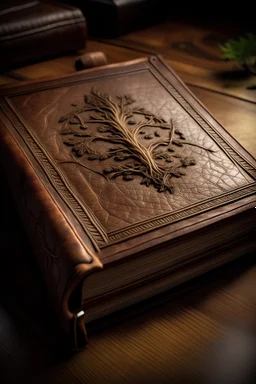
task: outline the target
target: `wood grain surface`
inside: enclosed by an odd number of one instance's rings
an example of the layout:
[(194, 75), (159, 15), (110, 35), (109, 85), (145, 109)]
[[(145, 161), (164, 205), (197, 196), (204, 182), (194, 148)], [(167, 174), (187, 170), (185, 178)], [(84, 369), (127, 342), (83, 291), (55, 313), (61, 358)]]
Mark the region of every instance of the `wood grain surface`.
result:
[[(1, 212), (0, 225), (1, 274), (0, 285), (0, 383), (51, 383), (116, 384), (120, 383), (141, 384), (162, 383), (179, 384), (252, 384), (256, 382), (256, 270), (255, 255), (249, 255), (205, 275), (135, 308), (89, 328), (89, 344), (83, 351), (72, 356), (67, 351), (61, 340), (61, 335), (38, 268), (15, 209), (4, 177), (1, 172), (2, 183), (0, 205)], [(229, 31), (220, 31), (208, 26), (169, 22), (110, 41), (88, 41), (86, 52), (103, 50), (110, 63), (120, 62), (159, 52), (219, 121), (249, 152), (256, 156), (256, 123), (255, 92), (247, 90), (247, 86), (255, 83), (255, 79), (242, 76), (231, 63), (225, 63), (219, 57), (217, 42), (224, 41)], [(53, 77), (73, 72), (75, 59), (83, 52), (11, 70), (0, 75), (0, 86), (26, 80)]]
[(166, 22), (156, 26), (128, 34), (116, 39), (108, 40), (102, 40), (116, 46), (129, 48), (147, 54), (162, 54), (183, 79), (187, 83), (199, 86), (250, 100), (256, 102), (256, 93), (246, 88), (255, 85), (255, 77), (246, 75), (233, 61), (223, 61), (222, 54), (219, 45), (224, 43), (230, 38), (236, 38), (243, 32), (233, 26), (210, 26), (203, 22), (203, 20), (195, 22), (183, 22), (179, 21)]

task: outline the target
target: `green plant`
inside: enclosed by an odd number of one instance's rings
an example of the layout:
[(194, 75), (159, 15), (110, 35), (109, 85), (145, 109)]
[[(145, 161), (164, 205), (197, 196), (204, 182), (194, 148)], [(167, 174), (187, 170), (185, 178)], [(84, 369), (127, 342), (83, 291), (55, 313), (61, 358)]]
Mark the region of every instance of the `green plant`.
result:
[(219, 46), (223, 54), (222, 59), (232, 61), (238, 62), (236, 63), (241, 66), (249, 72), (254, 75), (256, 75), (256, 35), (251, 33), (247, 33), (244, 37), (242, 36), (235, 40), (229, 40), (223, 45)]

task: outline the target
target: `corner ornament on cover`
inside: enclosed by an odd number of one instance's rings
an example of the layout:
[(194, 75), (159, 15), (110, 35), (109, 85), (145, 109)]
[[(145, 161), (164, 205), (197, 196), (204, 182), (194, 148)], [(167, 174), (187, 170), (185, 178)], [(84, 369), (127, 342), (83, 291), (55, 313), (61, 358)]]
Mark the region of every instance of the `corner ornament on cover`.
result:
[[(116, 96), (115, 100), (107, 94), (102, 93), (98, 90), (92, 89), (90, 94), (84, 96), (85, 106), (80, 108), (73, 104), (74, 110), (66, 115), (61, 117), (58, 121), (63, 124), (59, 133), (65, 137), (63, 141), (65, 145), (72, 147), (72, 151), (75, 155), (72, 160), (61, 163), (74, 163), (99, 174), (108, 179), (114, 179), (121, 176), (124, 181), (134, 180), (136, 176), (140, 176), (140, 184), (147, 186), (153, 185), (159, 192), (174, 193), (173, 178), (178, 178), (185, 175), (184, 169), (197, 163), (195, 159), (177, 154), (177, 148), (186, 145), (192, 145), (210, 152), (215, 151), (187, 141), (182, 133), (174, 127), (172, 120), (168, 121), (142, 108), (135, 106), (131, 106), (135, 101), (130, 96), (124, 95)], [(92, 169), (78, 159), (84, 156), (91, 161), (108, 161), (108, 165), (104, 165), (101, 173)], [(101, 141), (109, 144), (109, 146), (104, 145), (105, 151), (99, 151), (94, 143)]]

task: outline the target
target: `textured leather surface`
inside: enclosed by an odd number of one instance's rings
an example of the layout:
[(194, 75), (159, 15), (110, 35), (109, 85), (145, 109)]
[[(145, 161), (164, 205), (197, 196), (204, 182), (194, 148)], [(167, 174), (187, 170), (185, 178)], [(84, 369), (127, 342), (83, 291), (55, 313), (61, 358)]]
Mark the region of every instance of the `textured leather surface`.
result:
[[(125, 238), (130, 236), (121, 235), (123, 230), (142, 223), (149, 223), (150, 230), (160, 225), (151, 225), (152, 219), (169, 216), (170, 223), (178, 220), (171, 217), (172, 213), (186, 213), (179, 218), (187, 217), (186, 208), (195, 207), (195, 214), (205, 210), (207, 206), (200, 207), (199, 202), (208, 203), (208, 210), (218, 204), (217, 197), (226, 196), (229, 200), (229, 193), (245, 187), (253, 182), (253, 177), (245, 171), (254, 169), (248, 165), (242, 168), (236, 163), (237, 155), (233, 151), (233, 158), (228, 154), (221, 136), (214, 138), (207, 120), (201, 121), (194, 110), (194, 116), (184, 109), (184, 99), (174, 88), (169, 90), (160, 83), (167, 80), (156, 72), (158, 79), (152, 74), (153, 67), (148, 68), (146, 62), (125, 68), (123, 65), (124, 76), (120, 77), (118, 68), (112, 70), (109, 74), (104, 70), (98, 73), (104, 75), (101, 80), (87, 81), (86, 76), (72, 86), (72, 78), (59, 87), (43, 84), (21, 93), (8, 98), (8, 108), (20, 117), (24, 131), (23, 140), (33, 140), (33, 146), (29, 145), (33, 160), (41, 156), (35, 151), (39, 149), (44, 150), (45, 171), (47, 175), (46, 187), (54, 187), (59, 192), (56, 176), (62, 181), (64, 202), (77, 213), (75, 204), (79, 204), (81, 209), (85, 212), (84, 218), (87, 222), (87, 229), (98, 245), (103, 246), (112, 242), (108, 238), (114, 232)], [(163, 117), (167, 121), (173, 119), (175, 128), (182, 132), (189, 144), (175, 147), (175, 156), (195, 159), (196, 165), (183, 169), (185, 176), (172, 178), (174, 193), (165, 192), (161, 193), (151, 185), (147, 187), (141, 184), (141, 175), (128, 182), (119, 177), (112, 179), (104, 176), (104, 169), (117, 163), (113, 159), (97, 160), (91, 161), (88, 155), (77, 157), (71, 147), (64, 144), (68, 136), (59, 135), (63, 125), (60, 121), (61, 117), (84, 106), (84, 95), (90, 93), (92, 87), (98, 87), (104, 93), (111, 89), (111, 97), (116, 98), (120, 93), (132, 95), (136, 105)], [(93, 150), (100, 152), (103, 147), (106, 152), (110, 144), (100, 140), (92, 145)], [(89, 123), (89, 127), (96, 132), (95, 125)], [(146, 232), (137, 226), (137, 233)], [(87, 112), (82, 118), (89, 119)], [(142, 138), (141, 142), (147, 145), (147, 141)], [(169, 72), (172, 82), (176, 80)], [(80, 140), (74, 136), (71, 140)], [(160, 140), (156, 137), (151, 142)], [(168, 218), (163, 223), (168, 225)], [(209, 129), (208, 133), (202, 126)], [(147, 132), (152, 132), (152, 127)], [(92, 76), (88, 73), (88, 79)]]
[(86, 24), (85, 19), (80, 9), (62, 4), (52, 2), (30, 1), (25, 2), (13, 0), (2, 4), (0, 8), (0, 44), (2, 60), (1, 61), (1, 67), (6, 68), (10, 65), (17, 63), (23, 63), (32, 60), (41, 59), (51, 55), (57, 55), (64, 52), (74, 51), (85, 47), (86, 37)]
[[(245, 186), (254, 181), (249, 175), (230, 158), (216, 142), (183, 107), (179, 101), (163, 87), (147, 68), (143, 67), (141, 71), (131, 69), (122, 77), (118, 77), (118, 69), (115, 78), (107, 76), (101, 80), (98, 86), (98, 80), (89, 82), (83, 81), (78, 84), (46, 89), (8, 98), (10, 105), (22, 118), (28, 131), (32, 130), (36, 143), (41, 143), (55, 165), (68, 183), (73, 194), (79, 199), (83, 206), (88, 208), (94, 214), (100, 230), (100, 226), (109, 234), (127, 227), (165, 214), (179, 211), (203, 201), (210, 201), (216, 197)], [(59, 135), (62, 125), (58, 119), (77, 108), (82, 108), (84, 104), (84, 95), (89, 93), (92, 87), (99, 87), (101, 91), (106, 92), (111, 88), (111, 95), (114, 99), (120, 92), (131, 95), (136, 101), (136, 105), (163, 117), (167, 121), (173, 119), (175, 127), (185, 135), (186, 141), (194, 145), (176, 146), (175, 153), (179, 156), (196, 159), (196, 166), (185, 169), (186, 175), (179, 178), (173, 178), (175, 192), (171, 194), (167, 192), (161, 193), (151, 186), (140, 185), (141, 177), (137, 177), (129, 182), (125, 181), (120, 177), (113, 180), (98, 175), (107, 167), (115, 163), (112, 159), (90, 161), (86, 155), (77, 158), (71, 148), (63, 143), (66, 137)], [(100, 151), (104, 141), (98, 141), (92, 146), (96, 151)], [(79, 159), (88, 169), (68, 161)], [(200, 147), (215, 151), (213, 153)], [(70, 104), (77, 104), (76, 108)]]
[[(108, 233), (119, 230), (127, 226), (187, 207), (203, 200), (209, 199), (248, 184), (249, 179), (238, 166), (223, 153), (209, 136), (203, 132), (201, 127), (182, 108), (174, 98), (168, 98), (168, 93), (152, 76), (149, 72), (143, 73), (130, 73), (128, 82), (123, 84), (123, 92), (131, 94), (134, 99), (138, 100), (138, 105), (152, 111), (168, 120), (173, 115), (176, 127), (182, 130), (188, 141), (216, 151), (216, 153), (210, 153), (200, 148), (189, 146), (178, 147), (176, 151), (178, 155), (186, 157), (195, 157), (198, 164), (186, 171), (187, 175), (180, 178), (174, 179), (175, 193), (160, 193), (154, 188), (141, 185), (139, 177), (129, 182), (123, 181), (121, 177), (112, 181), (99, 176), (94, 172), (71, 163), (61, 163), (73, 159), (71, 148), (63, 145), (63, 138), (58, 133), (61, 127), (58, 121), (60, 117), (73, 109), (70, 105), (70, 101), (83, 106), (83, 95), (89, 92), (92, 86), (97, 87), (97, 83), (77, 85), (68, 89), (64, 87), (54, 91), (50, 89), (41, 93), (36, 93), (12, 98), (12, 103), (16, 110), (20, 111), (23, 118), (34, 131), (38, 141), (43, 143), (46, 150), (51, 156), (80, 200), (94, 212), (98, 221)], [(120, 80), (114, 83), (112, 79), (106, 79), (101, 82), (100, 89), (106, 93), (111, 87), (111, 94), (115, 97), (119, 92)], [(111, 160), (89, 162), (84, 155), (82, 163), (100, 173), (104, 167), (112, 164)], [(93, 148), (98, 152), (103, 142), (96, 142)], [(151, 93), (142, 86), (148, 82)], [(37, 101), (43, 97), (44, 104)]]
[[(153, 57), (84, 72), (59, 79), (24, 85), (4, 90), (1, 99), (1, 124), (0, 128), (3, 162), (39, 261), (57, 306), (61, 311), (61, 318), (66, 328), (74, 310), (79, 307), (71, 294), (83, 281), (86, 275), (117, 259), (148, 250), (153, 246), (194, 231), (248, 209), (253, 209), (255, 202), (255, 160), (225, 131), (160, 58)], [(166, 153), (172, 155), (171, 164), (179, 165), (178, 170), (182, 170), (182, 174), (173, 174), (171, 180), (173, 191), (159, 189), (159, 181), (147, 184), (140, 173), (122, 174), (112, 179), (106, 170), (131, 161), (109, 156), (100, 159), (96, 156), (106, 154), (115, 141), (111, 132), (98, 121), (105, 112), (84, 110), (84, 106), (91, 106), (85, 95), (89, 95), (93, 88), (111, 96), (111, 101), (120, 113), (120, 103), (128, 102), (128, 108), (140, 109), (139, 118), (133, 114), (133, 120), (126, 120), (125, 127), (131, 133), (142, 121), (146, 122), (143, 135), (137, 135), (137, 144), (145, 148), (162, 140), (166, 142), (171, 131), (170, 118), (175, 128), (173, 144)], [(82, 139), (89, 140), (100, 134), (105, 138), (90, 143), (94, 152), (77, 155), (75, 144)], [(193, 159), (193, 164), (182, 166), (182, 161)], [(121, 95), (128, 95), (134, 100), (121, 98), (117, 98)], [(108, 128), (114, 124), (111, 120)], [(72, 141), (67, 145), (69, 137)], [(67, 120), (71, 113), (73, 117)]]

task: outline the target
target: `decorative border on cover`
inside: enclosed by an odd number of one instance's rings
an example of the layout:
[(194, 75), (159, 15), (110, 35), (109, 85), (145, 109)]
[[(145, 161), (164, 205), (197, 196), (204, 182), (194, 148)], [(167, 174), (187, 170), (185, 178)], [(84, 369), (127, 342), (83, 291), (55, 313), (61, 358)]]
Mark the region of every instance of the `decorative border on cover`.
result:
[[(14, 112), (14, 118), (12, 122), (15, 127), (15, 131), (25, 143), (29, 149), (31, 148), (30, 152), (36, 161), (40, 160), (40, 166), (46, 175), (48, 180), (54, 189), (69, 208), (74, 216), (78, 221), (90, 239), (97, 250), (99, 250), (99, 245), (108, 242), (107, 233), (95, 216), (85, 204), (80, 201), (72, 192), (72, 190), (64, 176), (51, 157), (37, 139), (30, 129), (23, 120), (8, 99), (6, 100), (9, 111), (7, 112), (5, 107), (1, 105), (3, 111), (9, 119), (10, 111)], [(25, 151), (24, 146), (21, 150)], [(12, 134), (9, 129), (7, 130)]]
[[(222, 149), (230, 159), (233, 163), (234, 161), (246, 171), (253, 177), (256, 178), (256, 169), (240, 154), (228, 143), (220, 133), (221, 132), (216, 131), (214, 127), (204, 118), (202, 118), (195, 108), (192, 107), (181, 94), (170, 82), (159, 69), (155, 63), (155, 58), (153, 57), (149, 59), (151, 64), (157, 71), (163, 79), (169, 82), (167, 86), (156, 76), (153, 71), (150, 71), (152, 75), (156, 78), (175, 99), (190, 115), (200, 126)], [(165, 68), (169, 72), (171, 71), (162, 60), (157, 62), (160, 62)], [(179, 81), (181, 79), (176, 79)]]
[[(44, 149), (7, 98), (21, 93), (15, 92), (4, 98), (8, 107), (13, 111), (16, 122), (10, 119), (10, 114), (2, 104), (2, 108), (8, 118), (12, 123), (14, 127), (15, 133), (25, 143), (30, 154), (36, 153), (38, 158), (40, 158), (40, 166), (54, 189), (71, 211), (85, 232), (90, 238), (96, 249), (105, 247), (124, 239), (129, 238), (139, 233), (144, 233), (149, 231), (198, 214), (231, 201), (235, 201), (240, 198), (252, 195), (256, 190), (255, 185), (251, 183), (234, 191), (226, 193), (193, 205), (188, 208), (183, 208), (177, 211), (162, 215), (157, 218), (144, 221), (138, 224), (132, 225), (123, 229), (107, 233), (92, 211), (72, 193), (72, 188), (67, 181), (64, 176), (51, 157)], [(101, 78), (114, 77), (142, 71), (149, 71), (184, 108), (224, 151), (232, 161), (238, 162), (241, 167), (253, 177), (256, 177), (256, 171), (251, 164), (233, 149), (219, 133), (187, 102), (179, 91), (171, 85), (169, 81), (152, 62), (152, 57), (145, 68), (134, 68), (98, 77), (85, 78), (86, 82)], [(63, 81), (58, 87), (75, 84), (82, 79), (72, 77)], [(168, 82), (167, 88), (152, 71), (150, 67), (150, 63), (154, 67), (163, 79)], [(53, 81), (52, 86), (46, 85), (35, 89), (40, 90), (49, 89), (55, 86)], [(155, 59), (159, 62), (173, 75), (169, 68), (158, 59)], [(34, 85), (27, 87), (31, 93)], [(28, 148), (34, 147), (32, 151)], [(34, 156), (35, 161), (38, 162), (36, 158)]]
[(169, 224), (195, 215), (196, 214), (205, 212), (212, 208), (214, 203), (214, 207), (219, 207), (229, 202), (233, 202), (242, 197), (251, 195), (256, 193), (256, 186), (252, 183), (233, 192), (228, 193), (215, 198), (214, 200), (210, 199), (207, 200), (202, 203), (195, 204), (187, 208), (180, 209), (179, 211), (164, 215), (160, 216), (156, 219), (150, 220), (145, 221), (136, 225), (132, 225), (122, 231), (114, 231), (109, 234), (109, 242), (115, 242), (121, 239), (130, 237), (135, 234), (139, 232), (145, 232), (153, 229), (154, 228), (158, 228)]

